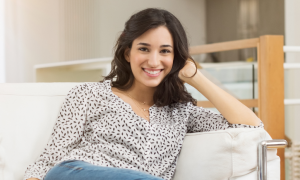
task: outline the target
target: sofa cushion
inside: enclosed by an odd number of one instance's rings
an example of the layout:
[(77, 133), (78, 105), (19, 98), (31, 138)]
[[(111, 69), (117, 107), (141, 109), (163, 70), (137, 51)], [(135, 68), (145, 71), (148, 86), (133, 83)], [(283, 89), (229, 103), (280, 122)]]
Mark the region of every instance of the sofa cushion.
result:
[[(250, 173), (256, 170), (257, 162), (257, 144), (263, 140), (270, 140), (271, 138), (265, 130), (260, 128), (254, 129), (240, 128), (231, 129), (198, 133), (190, 133), (186, 135), (184, 142), (178, 161), (174, 180), (194, 180), (192, 179), (202, 180), (213, 179), (218, 180), (236, 178)], [(276, 154), (276, 149), (269, 149), (267, 153), (268, 162), (279, 158)], [(278, 175), (274, 177), (279, 177), (279, 163), (273, 165), (278, 165), (277, 170), (273, 172)]]

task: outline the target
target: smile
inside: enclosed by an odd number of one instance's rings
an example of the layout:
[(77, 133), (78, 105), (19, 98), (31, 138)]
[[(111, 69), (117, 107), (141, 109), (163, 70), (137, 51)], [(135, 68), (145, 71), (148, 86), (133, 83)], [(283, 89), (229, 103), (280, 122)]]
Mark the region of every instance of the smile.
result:
[(163, 69), (153, 71), (152, 69), (152, 71), (144, 69), (145, 68), (142, 68), (145, 73), (149, 76), (151, 77), (155, 77), (158, 76)]

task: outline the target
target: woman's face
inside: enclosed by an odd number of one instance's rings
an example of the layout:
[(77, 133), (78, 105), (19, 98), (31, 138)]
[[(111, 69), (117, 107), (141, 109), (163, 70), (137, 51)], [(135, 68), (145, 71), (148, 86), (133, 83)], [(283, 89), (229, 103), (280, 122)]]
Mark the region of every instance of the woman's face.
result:
[(168, 29), (164, 26), (160, 26), (149, 30), (133, 41), (131, 49), (127, 51), (128, 53), (125, 52), (125, 56), (126, 60), (130, 63), (133, 74), (135, 78), (135, 83), (149, 87), (157, 87), (161, 82), (166, 75), (171, 71), (173, 63), (174, 55), (174, 51), (173, 40), (171, 35)]

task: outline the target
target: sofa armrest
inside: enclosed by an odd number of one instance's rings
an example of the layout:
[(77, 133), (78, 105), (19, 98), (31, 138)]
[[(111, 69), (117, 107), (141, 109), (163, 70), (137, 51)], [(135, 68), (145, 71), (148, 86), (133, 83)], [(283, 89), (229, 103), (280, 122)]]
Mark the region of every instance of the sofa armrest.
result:
[(258, 154), (257, 158), (258, 170), (257, 172), (258, 180), (267, 180), (267, 149), (274, 148), (285, 148), (287, 145), (287, 141), (283, 139), (276, 139), (272, 140), (264, 140), (259, 143), (258, 148)]

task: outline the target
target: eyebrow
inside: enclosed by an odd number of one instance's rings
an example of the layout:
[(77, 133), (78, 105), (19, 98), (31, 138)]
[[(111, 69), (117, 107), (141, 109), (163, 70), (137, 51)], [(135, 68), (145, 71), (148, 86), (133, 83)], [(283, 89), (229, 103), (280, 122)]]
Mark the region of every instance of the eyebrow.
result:
[[(151, 45), (147, 43), (141, 43), (143, 42), (136, 44), (138, 45), (151, 46)], [(159, 47), (169, 47), (174, 48), (170, 45), (166, 44), (167, 45), (162, 45)]]

